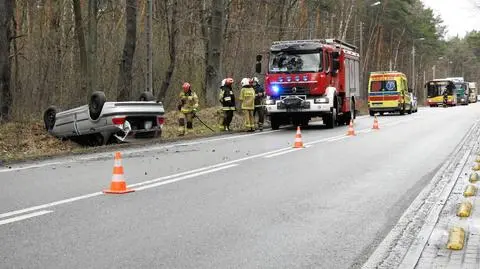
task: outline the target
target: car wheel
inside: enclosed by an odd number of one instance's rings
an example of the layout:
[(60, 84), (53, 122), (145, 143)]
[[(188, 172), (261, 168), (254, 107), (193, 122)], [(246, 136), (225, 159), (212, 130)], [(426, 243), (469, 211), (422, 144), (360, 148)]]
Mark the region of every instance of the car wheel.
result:
[(144, 92), (140, 95), (139, 100), (140, 101), (155, 101), (155, 98), (151, 92), (147, 91), (145, 92)]
[(106, 101), (106, 97), (104, 93), (100, 91), (95, 91), (97, 92), (93, 92), (90, 98), (89, 105), (89, 113), (92, 120), (96, 120), (99, 118), (102, 111), (104, 105)]
[(43, 116), (45, 128), (47, 131), (51, 131), (53, 128), (55, 124), (56, 120), (57, 109), (55, 106), (51, 106), (44, 112), (44, 116)]

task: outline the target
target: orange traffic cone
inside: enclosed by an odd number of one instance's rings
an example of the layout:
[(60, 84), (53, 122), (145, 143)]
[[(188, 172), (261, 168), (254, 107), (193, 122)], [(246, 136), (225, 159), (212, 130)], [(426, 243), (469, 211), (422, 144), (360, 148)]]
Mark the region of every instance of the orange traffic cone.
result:
[(302, 143), (302, 138), (300, 128), (301, 127), (297, 126), (297, 130), (295, 138), (295, 140), (293, 148), (304, 148), (303, 141)]
[(351, 120), (348, 128), (347, 136), (354, 136), (356, 135), (353, 127), (353, 120)]
[(131, 189), (127, 189), (125, 180), (124, 179), (124, 172), (123, 167), (121, 161), (121, 153), (116, 151), (115, 156), (114, 163), (113, 172), (110, 189), (102, 191), (105, 193), (112, 194), (122, 194), (132, 192), (135, 190)]
[(374, 121), (372, 129), (379, 130), (380, 129), (379, 126), (378, 121), (376, 115), (374, 118)]

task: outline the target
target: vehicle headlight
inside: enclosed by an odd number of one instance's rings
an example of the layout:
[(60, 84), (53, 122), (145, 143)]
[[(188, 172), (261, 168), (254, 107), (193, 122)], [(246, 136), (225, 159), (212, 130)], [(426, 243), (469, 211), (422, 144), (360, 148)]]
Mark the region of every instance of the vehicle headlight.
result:
[(275, 100), (271, 99), (267, 99), (266, 101), (266, 105), (274, 105), (275, 104)]
[(320, 97), (322, 98), (317, 98), (313, 101), (316, 103), (329, 103), (329, 98), (327, 97)]

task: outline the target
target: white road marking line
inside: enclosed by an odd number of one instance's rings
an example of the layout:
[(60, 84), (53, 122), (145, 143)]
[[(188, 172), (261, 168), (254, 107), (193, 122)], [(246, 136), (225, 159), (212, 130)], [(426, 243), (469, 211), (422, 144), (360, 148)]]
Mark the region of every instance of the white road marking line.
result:
[[(172, 144), (162, 145), (154, 147), (148, 147), (142, 146), (141, 148), (122, 151), (124, 156), (126, 156), (129, 154), (142, 153), (155, 151), (164, 149), (168, 149), (180, 146), (188, 146), (201, 144), (219, 141), (227, 140), (231, 140), (239, 138), (247, 138), (252, 136), (261, 135), (277, 132), (281, 130), (271, 130), (250, 134), (246, 134), (231, 136), (209, 139), (201, 139), (200, 141), (186, 142)], [(19, 171), (56, 165), (60, 165), (98, 159), (110, 156), (114, 150), (112, 152), (95, 154), (93, 156), (83, 157), (77, 158), (73, 160), (66, 160), (62, 161), (48, 162), (37, 164), (30, 165), (19, 167), (6, 168), (0, 169), (0, 173)]]
[[(280, 152), (265, 156), (262, 158), (270, 158), (278, 156), (292, 152), (302, 150), (302, 148), (290, 148), (292, 149), (282, 151)], [(311, 147), (306, 145), (305, 144), (305, 148)]]
[(332, 139), (330, 139), (326, 142), (332, 142), (341, 140), (346, 139), (351, 137), (349, 136), (345, 136), (347, 135), (340, 137)]
[(40, 211), (28, 214), (15, 217), (2, 220), (0, 220), (0, 226), (3, 225), (31, 218), (47, 214), (51, 213), (54, 211), (42, 210), (44, 211)]
[(11, 217), (9, 216), (17, 215), (29, 212), (47, 208), (59, 205), (73, 202), (101, 195), (104, 193), (100, 192), (95, 192), (97, 193), (93, 193), (85, 195), (75, 197), (50, 203), (44, 204), (37, 206), (32, 207), (23, 209), (0, 214), (0, 218)]
[[(159, 178), (138, 183), (129, 185), (127, 187), (131, 188), (156, 182), (175, 178), (194, 173), (198, 173), (205, 170), (214, 169), (219, 167), (226, 166), (251, 159), (260, 157), (277, 152), (290, 149), (289, 147), (263, 153), (246, 157), (239, 159), (213, 165), (208, 166), (201, 168), (183, 172)], [(0, 214), (0, 218), (3, 218), (11, 216), (47, 208), (63, 204), (69, 203), (102, 195), (102, 191), (89, 194), (75, 197), (67, 199), (28, 208), (13, 211)]]
[(191, 174), (173, 179), (164, 181), (136, 188), (134, 190), (139, 191), (143, 190), (173, 183), (191, 178), (196, 177), (207, 174), (223, 170), (238, 166), (238, 164), (230, 164), (232, 165), (223, 166), (213, 169)]
[[(129, 188), (140, 186), (157, 182), (177, 178), (175, 177), (180, 177), (194, 173), (198, 173), (207, 170), (211, 169), (215, 169), (223, 166), (227, 166), (248, 160), (258, 158), (269, 155), (279, 152), (291, 150), (291, 147), (288, 147), (279, 149), (254, 155), (234, 160), (216, 164), (197, 169), (192, 170), (179, 173), (155, 179), (128, 185)], [(8, 212), (0, 214), (0, 218), (4, 218), (7, 217), (21, 214), (64, 204), (86, 199), (102, 195), (102, 192), (97, 192), (93, 193), (66, 199), (44, 204), (36, 206), (13, 211)], [(307, 143), (303, 143), (307, 147), (318, 143), (338, 140), (346, 138), (345, 134), (333, 137), (325, 138)]]
[[(198, 140), (190, 142), (182, 142), (171, 144), (166, 144), (152, 147), (144, 146), (136, 149), (124, 150), (122, 151), (125, 156), (129, 154), (142, 153), (155, 151), (163, 149), (168, 149), (180, 146), (189, 146), (208, 143), (219, 141), (227, 140), (231, 140), (239, 138), (247, 138), (252, 136), (263, 135), (281, 131), (282, 130), (271, 130), (267, 131), (255, 133), (249, 134), (245, 134), (230, 136), (208, 139), (203, 139), (201, 138)], [(57, 161), (53, 162), (48, 162), (37, 164), (29, 165), (18, 167), (0, 169), (0, 173), (19, 171), (38, 168), (55, 165), (60, 165), (72, 163), (75, 163), (103, 158), (110, 156), (114, 150), (110, 151), (112, 152), (106, 153), (98, 153), (90, 156), (77, 158), (72, 160)], [(368, 115), (356, 117), (357, 119), (361, 119), (369, 117)]]
[(263, 153), (246, 157), (234, 160), (216, 164), (208, 166), (179, 173), (172, 175), (150, 180), (129, 185), (127, 186), (131, 188), (148, 184), (154, 183), (160, 181), (168, 180), (174, 178), (194, 173), (198, 173), (203, 171), (213, 169), (224, 166), (241, 162), (251, 159), (252, 159), (264, 156), (270, 154), (290, 149), (291, 148), (282, 148), (280, 149)]

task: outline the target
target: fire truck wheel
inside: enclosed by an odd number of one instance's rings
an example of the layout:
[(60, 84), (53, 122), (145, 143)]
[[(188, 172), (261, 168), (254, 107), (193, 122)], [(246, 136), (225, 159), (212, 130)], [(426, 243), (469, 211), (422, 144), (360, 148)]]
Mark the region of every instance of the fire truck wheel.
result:
[(280, 122), (279, 119), (273, 116), (270, 118), (271, 126), (272, 130), (278, 130), (280, 126)]
[(331, 129), (334, 128), (337, 121), (336, 115), (337, 117), (337, 112), (336, 108), (333, 108), (331, 114), (326, 116), (325, 118), (325, 122), (324, 123), (326, 124), (327, 128)]

